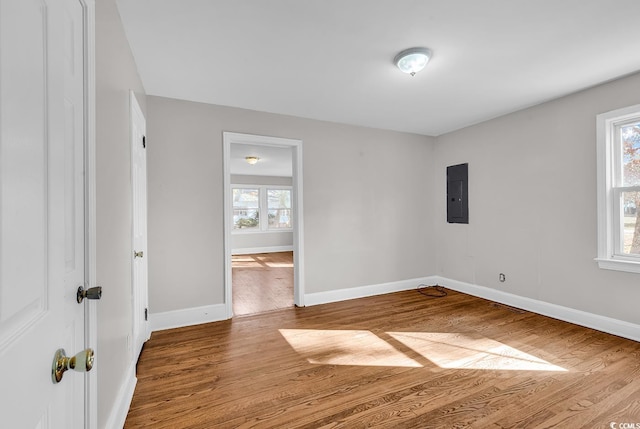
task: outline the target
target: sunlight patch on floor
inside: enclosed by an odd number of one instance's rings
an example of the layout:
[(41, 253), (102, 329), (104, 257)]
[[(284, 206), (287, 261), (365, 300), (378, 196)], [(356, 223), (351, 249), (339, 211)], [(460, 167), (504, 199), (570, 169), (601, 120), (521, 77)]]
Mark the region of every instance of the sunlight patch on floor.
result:
[(234, 255), (232, 258), (232, 268), (257, 268), (265, 266), (259, 261), (258, 261), (252, 257), (238, 256)]
[[(453, 369), (553, 371), (563, 372), (567, 370), (537, 357), (476, 333), (393, 332), (385, 333), (407, 348), (406, 352), (417, 353), (440, 368)], [(367, 366), (413, 367), (424, 366), (372, 332), (365, 330), (282, 329), (281, 329), (281, 334), (294, 350), (311, 364)]]
[(294, 266), (293, 262), (281, 261), (270, 261), (268, 257), (242, 256), (244, 255), (232, 255), (232, 268), (263, 268), (267, 267), (272, 268), (291, 268)]
[(565, 369), (504, 344), (475, 333), (432, 333), (410, 332), (388, 332), (389, 335), (437, 365), (442, 368), (504, 370), (564, 371)]
[(275, 268), (291, 268), (294, 266), (293, 263), (279, 262), (269, 262), (265, 263), (268, 267)]
[(281, 334), (296, 352), (312, 364), (337, 365), (368, 366), (413, 367), (421, 367), (422, 365), (407, 356), (371, 332), (364, 330), (327, 330), (305, 329), (279, 329)]
[(256, 256), (254, 259), (263, 265), (273, 268), (280, 268), (278, 267), (286, 268), (290, 268), (294, 266), (292, 261), (290, 262), (286, 260), (272, 260), (275, 258), (270, 257)]

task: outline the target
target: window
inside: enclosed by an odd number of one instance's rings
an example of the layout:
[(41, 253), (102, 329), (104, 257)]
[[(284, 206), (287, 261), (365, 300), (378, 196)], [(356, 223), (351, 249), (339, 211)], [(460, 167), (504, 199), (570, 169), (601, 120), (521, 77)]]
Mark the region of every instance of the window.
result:
[(252, 231), (262, 232), (271, 231), (290, 231), (292, 227), (292, 192), (290, 187), (284, 187), (265, 185), (248, 186), (232, 185), (233, 232), (241, 231), (245, 232)]
[(233, 208), (233, 229), (259, 229), (259, 216), (260, 212), (259, 207), (259, 188), (232, 188)]
[(268, 229), (291, 229), (291, 189), (271, 189), (267, 188)]
[(601, 268), (640, 273), (640, 105), (601, 114), (597, 118), (598, 148), (598, 262)]

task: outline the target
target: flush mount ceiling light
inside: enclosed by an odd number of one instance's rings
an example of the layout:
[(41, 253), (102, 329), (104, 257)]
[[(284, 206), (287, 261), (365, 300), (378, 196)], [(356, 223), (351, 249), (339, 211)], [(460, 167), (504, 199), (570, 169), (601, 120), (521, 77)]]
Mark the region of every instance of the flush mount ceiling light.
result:
[(259, 158), (254, 156), (249, 156), (245, 157), (246, 162), (251, 165), (255, 165), (258, 162)]
[(407, 49), (399, 53), (394, 59), (394, 64), (403, 72), (413, 76), (424, 68), (432, 55), (431, 51), (427, 48), (414, 47), (414, 48)]

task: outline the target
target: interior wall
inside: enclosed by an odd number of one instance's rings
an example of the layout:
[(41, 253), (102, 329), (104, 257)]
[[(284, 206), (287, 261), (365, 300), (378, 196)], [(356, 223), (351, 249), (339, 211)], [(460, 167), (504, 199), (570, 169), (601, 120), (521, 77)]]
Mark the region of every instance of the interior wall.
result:
[[(640, 320), (637, 303), (640, 299), (639, 275), (599, 269), (594, 259), (597, 255), (596, 192), (596, 114), (640, 103), (640, 73), (628, 77), (439, 137), (436, 143), (433, 175), (436, 191), (437, 274), (449, 278), (637, 324)], [(446, 166), (469, 162), (469, 225), (446, 224)], [(499, 272), (507, 275), (504, 283), (499, 282)]]
[(421, 277), (435, 270), (431, 176), (433, 139), (429, 137), (318, 121), (227, 107), (148, 96), (148, 127), (149, 225), (150, 311), (154, 313), (224, 303), (223, 186), (222, 132), (226, 131), (298, 139), (303, 140), (305, 279), (306, 293), (310, 293), (377, 284)]
[(142, 109), (146, 110), (144, 91), (127, 41), (114, 0), (99, 0), (95, 4), (96, 27), (96, 126), (97, 264), (96, 268), (97, 284), (103, 286), (103, 295), (97, 306), (98, 332), (97, 356), (98, 388), (98, 427), (108, 427), (108, 420), (121, 399), (118, 395), (122, 386), (126, 385), (132, 362), (129, 338), (132, 331), (131, 296), (131, 261), (132, 257), (131, 220), (131, 152), (129, 138), (129, 90), (134, 89)]
[[(238, 233), (232, 231), (231, 238), (231, 242), (232, 252), (242, 252), (246, 249), (284, 247), (285, 246), (293, 247), (293, 233), (284, 231), (272, 232), (260, 232)], [(292, 186), (292, 177), (286, 177), (266, 176), (244, 175), (231, 174), (231, 185), (260, 185), (283, 186)]]

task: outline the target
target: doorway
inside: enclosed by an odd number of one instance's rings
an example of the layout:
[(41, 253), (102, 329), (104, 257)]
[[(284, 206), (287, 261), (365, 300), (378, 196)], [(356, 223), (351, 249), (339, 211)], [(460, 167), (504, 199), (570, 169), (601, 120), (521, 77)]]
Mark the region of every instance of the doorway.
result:
[[(302, 165), (302, 142), (298, 140), (223, 132), (225, 264), (225, 305), (228, 319), (235, 314), (246, 314), (273, 309), (287, 302), (291, 305), (304, 306), (303, 261)], [(287, 286), (287, 268), (292, 276), (292, 285)], [(245, 288), (242, 292), (234, 290), (234, 285)], [(238, 306), (234, 306), (234, 296), (240, 301)], [(234, 271), (238, 280), (234, 282)], [(282, 293), (280, 299), (274, 296)], [(273, 287), (265, 286), (269, 282)]]

